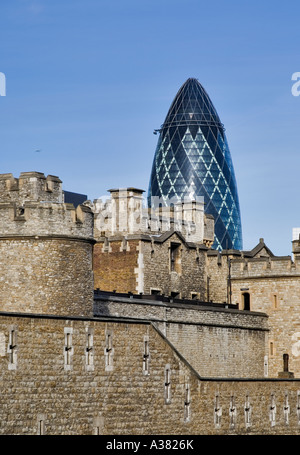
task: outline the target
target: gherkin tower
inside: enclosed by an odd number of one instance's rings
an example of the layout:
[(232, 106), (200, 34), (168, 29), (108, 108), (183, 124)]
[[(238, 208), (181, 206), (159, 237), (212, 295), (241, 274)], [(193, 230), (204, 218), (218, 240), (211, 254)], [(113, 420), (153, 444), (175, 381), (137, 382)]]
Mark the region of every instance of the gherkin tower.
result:
[(160, 198), (163, 205), (167, 205), (170, 200), (187, 198), (191, 194), (204, 199), (206, 213), (213, 215), (215, 222), (215, 237), (213, 248), (218, 249), (242, 249), (242, 234), (240, 210), (235, 174), (224, 128), (214, 107), (207, 93), (197, 79), (189, 78), (181, 87), (171, 105), (164, 122), (159, 131), (159, 137), (153, 163), (148, 192), (148, 205), (152, 206), (153, 196)]

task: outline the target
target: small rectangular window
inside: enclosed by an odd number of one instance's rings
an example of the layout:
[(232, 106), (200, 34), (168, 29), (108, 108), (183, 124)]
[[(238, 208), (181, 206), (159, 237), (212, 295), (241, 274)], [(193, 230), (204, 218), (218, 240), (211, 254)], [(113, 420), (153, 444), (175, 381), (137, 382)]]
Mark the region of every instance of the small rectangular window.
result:
[(161, 294), (161, 290), (157, 289), (151, 289), (151, 295), (160, 295)]
[(278, 309), (278, 295), (279, 294), (275, 293), (271, 295), (273, 296), (272, 297), (273, 309), (276, 309), (274, 310)]
[(180, 299), (180, 293), (175, 291), (173, 292), (171, 292), (171, 298), (174, 299)]
[(274, 357), (275, 353), (275, 350), (274, 341), (269, 341), (269, 351), (270, 357)]
[(25, 216), (25, 208), (22, 206), (15, 206), (14, 211), (14, 221), (26, 221)]
[(104, 421), (103, 416), (99, 415), (99, 416), (94, 418), (94, 426), (93, 424), (94, 429), (93, 434), (96, 435), (103, 435)]
[(181, 273), (181, 267), (180, 248), (181, 244), (171, 243), (170, 248), (170, 268), (171, 272), (174, 272)]

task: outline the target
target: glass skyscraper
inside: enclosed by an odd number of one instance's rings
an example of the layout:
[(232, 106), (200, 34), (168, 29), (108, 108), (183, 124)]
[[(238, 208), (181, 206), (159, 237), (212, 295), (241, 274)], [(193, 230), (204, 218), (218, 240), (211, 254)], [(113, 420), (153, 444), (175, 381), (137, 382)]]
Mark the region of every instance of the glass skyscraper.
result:
[(181, 87), (171, 105), (164, 122), (160, 129), (155, 131), (159, 136), (150, 179), (148, 194), (148, 206), (152, 205), (151, 200), (153, 196), (159, 197), (166, 206), (171, 199), (183, 200), (191, 195), (204, 198), (205, 212), (214, 216), (215, 224), (215, 240), (212, 247), (219, 250), (226, 249), (242, 249), (242, 233), (240, 211), (236, 180), (230, 152), (225, 133), (224, 127), (208, 95), (197, 79), (189, 78)]

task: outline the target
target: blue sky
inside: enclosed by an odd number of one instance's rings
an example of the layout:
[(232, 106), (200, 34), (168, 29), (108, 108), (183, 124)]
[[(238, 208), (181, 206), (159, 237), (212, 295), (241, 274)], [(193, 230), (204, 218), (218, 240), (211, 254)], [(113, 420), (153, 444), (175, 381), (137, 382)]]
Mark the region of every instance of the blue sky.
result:
[(256, 1), (144, 0), (2, 0), (0, 6), (0, 71), (6, 75), (7, 95), (0, 97), (0, 127), (1, 173), (11, 172), (17, 177), (21, 171), (37, 171), (57, 175), (63, 180), (65, 189), (86, 194), (92, 199), (106, 194), (109, 188), (131, 186), (147, 189), (157, 138), (153, 133), (163, 122), (169, 107), (179, 88), (188, 77), (196, 77), (208, 92), (225, 127), (237, 178), (243, 226), (244, 249), (252, 249), (262, 236), (275, 255), (291, 255), (292, 228), (300, 226), (300, 199), (298, 195), (300, 166), (300, 98), (292, 95), (292, 73), (300, 71), (300, 4), (296, 1)]

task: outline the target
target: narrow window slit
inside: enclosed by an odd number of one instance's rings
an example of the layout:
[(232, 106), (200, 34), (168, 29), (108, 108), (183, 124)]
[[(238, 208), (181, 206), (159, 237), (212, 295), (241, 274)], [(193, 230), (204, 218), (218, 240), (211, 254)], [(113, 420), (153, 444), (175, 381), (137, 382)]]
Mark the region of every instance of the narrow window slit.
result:
[(17, 365), (17, 333), (15, 327), (11, 327), (9, 334), (9, 340), (7, 352), (8, 352), (9, 363), (8, 366), (9, 370), (13, 370), (16, 369)]
[(185, 422), (189, 422), (190, 420), (190, 410), (191, 402), (190, 391), (190, 387), (189, 383), (186, 383), (185, 386), (185, 392), (184, 411), (184, 420)]
[(215, 427), (218, 428), (222, 427), (221, 426), (222, 408), (220, 405), (220, 403), (219, 394), (217, 394), (215, 398), (214, 416)]
[(230, 406), (229, 411), (230, 421), (230, 425), (231, 427), (235, 427), (236, 423), (236, 416), (237, 412), (236, 411), (235, 398), (233, 394), (230, 399)]
[(64, 356), (64, 366), (65, 370), (71, 370), (72, 366), (72, 359), (74, 350), (73, 348), (72, 341), (72, 337), (73, 329), (69, 327), (68, 327), (64, 329), (65, 337)]
[(276, 410), (275, 397), (273, 393), (271, 396), (270, 404), (270, 408), (269, 417), (270, 418), (271, 426), (275, 426), (276, 422)]
[(144, 338), (144, 344), (143, 363), (143, 372), (145, 375), (149, 375), (149, 367), (150, 359), (149, 342), (149, 338), (150, 337), (146, 336)]
[(246, 428), (249, 428), (251, 425), (251, 406), (250, 402), (249, 397), (247, 394), (244, 408), (245, 416), (245, 424)]
[(110, 331), (106, 331), (106, 337), (104, 353), (105, 355), (105, 370), (108, 371), (112, 371), (113, 369), (113, 356), (114, 352), (113, 343), (113, 339), (112, 332)]
[(86, 360), (86, 370), (91, 372), (94, 368), (94, 340), (93, 333), (92, 329), (87, 329), (86, 338), (85, 358)]
[(171, 402), (171, 372), (170, 365), (166, 365), (165, 370), (165, 401), (167, 404)]

